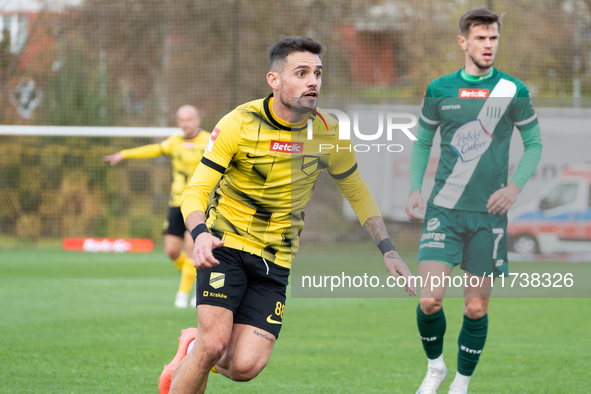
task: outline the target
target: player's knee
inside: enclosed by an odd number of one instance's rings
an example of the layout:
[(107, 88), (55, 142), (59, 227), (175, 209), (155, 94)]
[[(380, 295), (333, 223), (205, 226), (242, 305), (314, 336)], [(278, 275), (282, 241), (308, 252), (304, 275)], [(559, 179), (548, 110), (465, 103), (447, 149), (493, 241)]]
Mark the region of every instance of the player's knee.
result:
[(473, 319), (478, 319), (486, 315), (488, 308), (488, 304), (487, 300), (483, 299), (478, 299), (474, 300), (469, 301), (471, 302), (466, 302), (464, 306), (464, 313), (468, 318)]
[(442, 307), (442, 299), (436, 298), (422, 298), (420, 301), (421, 306), (421, 310), (427, 315), (430, 315), (438, 312)]
[(165, 248), (165, 253), (172, 261), (176, 260), (180, 257), (181, 253), (181, 251), (175, 248)]
[(226, 349), (226, 344), (222, 343), (218, 341), (211, 341), (206, 343), (202, 350), (202, 357), (203, 367), (207, 369), (211, 368), (223, 355)]
[(266, 364), (260, 365), (249, 363), (244, 363), (237, 362), (233, 363), (228, 371), (230, 377), (233, 381), (244, 382), (249, 381), (256, 377), (262, 370)]

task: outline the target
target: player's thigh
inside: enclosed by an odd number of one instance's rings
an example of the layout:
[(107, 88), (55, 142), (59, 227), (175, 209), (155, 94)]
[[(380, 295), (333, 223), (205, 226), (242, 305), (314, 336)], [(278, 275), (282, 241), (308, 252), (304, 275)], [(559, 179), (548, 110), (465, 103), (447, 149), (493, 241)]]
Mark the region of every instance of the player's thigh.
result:
[(423, 261), (419, 263), (419, 271), (421, 278), (421, 286), (419, 295), (420, 299), (420, 307), (423, 312), (428, 315), (436, 313), (441, 309), (446, 287), (444, 278), (450, 276), (452, 269), (450, 265), (441, 262), (433, 261)]
[(245, 292), (240, 306), (236, 312), (234, 320), (235, 323), (253, 326), (270, 333), (277, 338), (281, 329), (284, 313), (286, 297), (286, 291), (290, 270), (286, 268), (267, 261), (258, 256), (246, 254), (244, 259), (245, 263), (245, 268), (249, 278), (248, 288)]
[(420, 298), (428, 298), (443, 299), (445, 293), (447, 281), (443, 279), (450, 276), (452, 272), (452, 268), (450, 265), (437, 261), (421, 261), (419, 264), (419, 273), (421, 277)]
[(477, 319), (483, 317), (487, 312), (495, 278), (489, 276), (485, 277), (476, 275), (466, 272), (467, 277), (464, 289), (464, 314), (472, 319)]
[(180, 207), (170, 207), (169, 210), (167, 219), (163, 226), (163, 234), (167, 234), (175, 236), (183, 239), (186, 228)]
[(182, 249), (183, 242), (183, 238), (174, 235), (166, 234), (164, 236), (164, 244), (165, 254), (171, 258), (171, 259), (176, 260), (180, 256)]
[(485, 277), (491, 275), (495, 277), (502, 275), (508, 276), (507, 247), (507, 237), (506, 233), (507, 223), (507, 219), (506, 215), (495, 215), (484, 212), (464, 212), (466, 226), (469, 232), (469, 236), (464, 244), (463, 257), (461, 268), (467, 272), (473, 275)]
[(223, 353), (229, 344), (233, 329), (233, 312), (227, 308), (210, 305), (202, 304), (197, 306), (197, 319), (198, 323), (197, 328), (197, 345), (200, 350), (206, 354), (213, 354), (221, 357)]

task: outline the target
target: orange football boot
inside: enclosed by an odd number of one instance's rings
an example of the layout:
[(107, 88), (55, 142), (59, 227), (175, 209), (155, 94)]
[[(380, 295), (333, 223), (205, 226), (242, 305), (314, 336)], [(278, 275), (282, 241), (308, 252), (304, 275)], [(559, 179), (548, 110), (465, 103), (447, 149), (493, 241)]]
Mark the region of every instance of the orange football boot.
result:
[(164, 366), (163, 372), (160, 376), (158, 389), (160, 394), (168, 394), (170, 388), (172, 375), (175, 368), (185, 356), (186, 356), (189, 344), (196, 338), (197, 328), (188, 328), (182, 330), (181, 335), (179, 338), (179, 344), (177, 352), (175, 356), (169, 364)]

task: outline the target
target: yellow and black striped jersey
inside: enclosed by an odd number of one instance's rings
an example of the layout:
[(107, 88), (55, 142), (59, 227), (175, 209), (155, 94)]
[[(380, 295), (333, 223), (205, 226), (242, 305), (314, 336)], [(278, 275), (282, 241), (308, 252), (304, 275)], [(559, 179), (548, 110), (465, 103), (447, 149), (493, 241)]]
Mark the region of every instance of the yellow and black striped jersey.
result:
[(189, 139), (185, 139), (183, 135), (172, 135), (160, 143), (142, 146), (134, 149), (122, 150), (121, 153), (125, 159), (142, 159), (153, 158), (161, 155), (165, 155), (169, 157), (171, 161), (173, 172), (173, 178), (169, 203), (169, 207), (179, 207), (181, 202), (181, 197), (184, 190), (192, 176), (203, 155), (207, 143), (212, 133), (201, 130), (196, 137)]
[[(286, 123), (273, 114), (273, 95), (268, 97), (241, 105), (221, 119), (213, 131), (202, 160), (183, 195), (181, 209), (185, 218), (194, 211), (205, 211), (209, 194), (223, 174), (212, 205), (206, 215), (206, 223), (212, 234), (225, 241), (225, 246), (256, 254), (281, 266), (289, 268), (299, 247), (299, 237), (304, 225), (304, 208), (311, 196), (315, 182), (322, 171), (327, 169), (343, 196), (348, 199), (362, 224), (371, 216), (381, 216), (377, 205), (367, 186), (361, 179), (353, 150), (325, 149), (318, 151), (321, 144), (330, 144), (336, 147), (338, 143), (338, 122), (325, 114), (326, 125), (322, 122), (313, 122), (313, 139), (308, 141), (307, 120), (297, 124)], [(340, 145), (349, 146), (350, 141), (340, 141)]]

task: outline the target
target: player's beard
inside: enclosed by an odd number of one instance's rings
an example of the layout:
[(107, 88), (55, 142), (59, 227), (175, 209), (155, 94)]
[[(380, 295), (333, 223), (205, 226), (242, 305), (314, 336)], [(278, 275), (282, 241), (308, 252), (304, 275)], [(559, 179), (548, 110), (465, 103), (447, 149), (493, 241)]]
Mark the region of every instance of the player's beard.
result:
[(312, 106), (313, 108), (306, 106), (302, 103), (303, 95), (296, 99), (297, 98), (288, 97), (281, 92), (280, 93), (280, 99), (282, 104), (291, 111), (292, 115), (292, 123), (298, 122), (297, 118), (304, 117), (309, 113), (311, 109), (315, 110), (317, 105), (317, 97)]
[(493, 59), (491, 64), (487, 66), (486, 66), (481, 63), (470, 54), (469, 55), (469, 56), (474, 64), (475, 65), (481, 70), (485, 70), (491, 68), (494, 64), (495, 59), (496, 61), (496, 55), (493, 55)]

